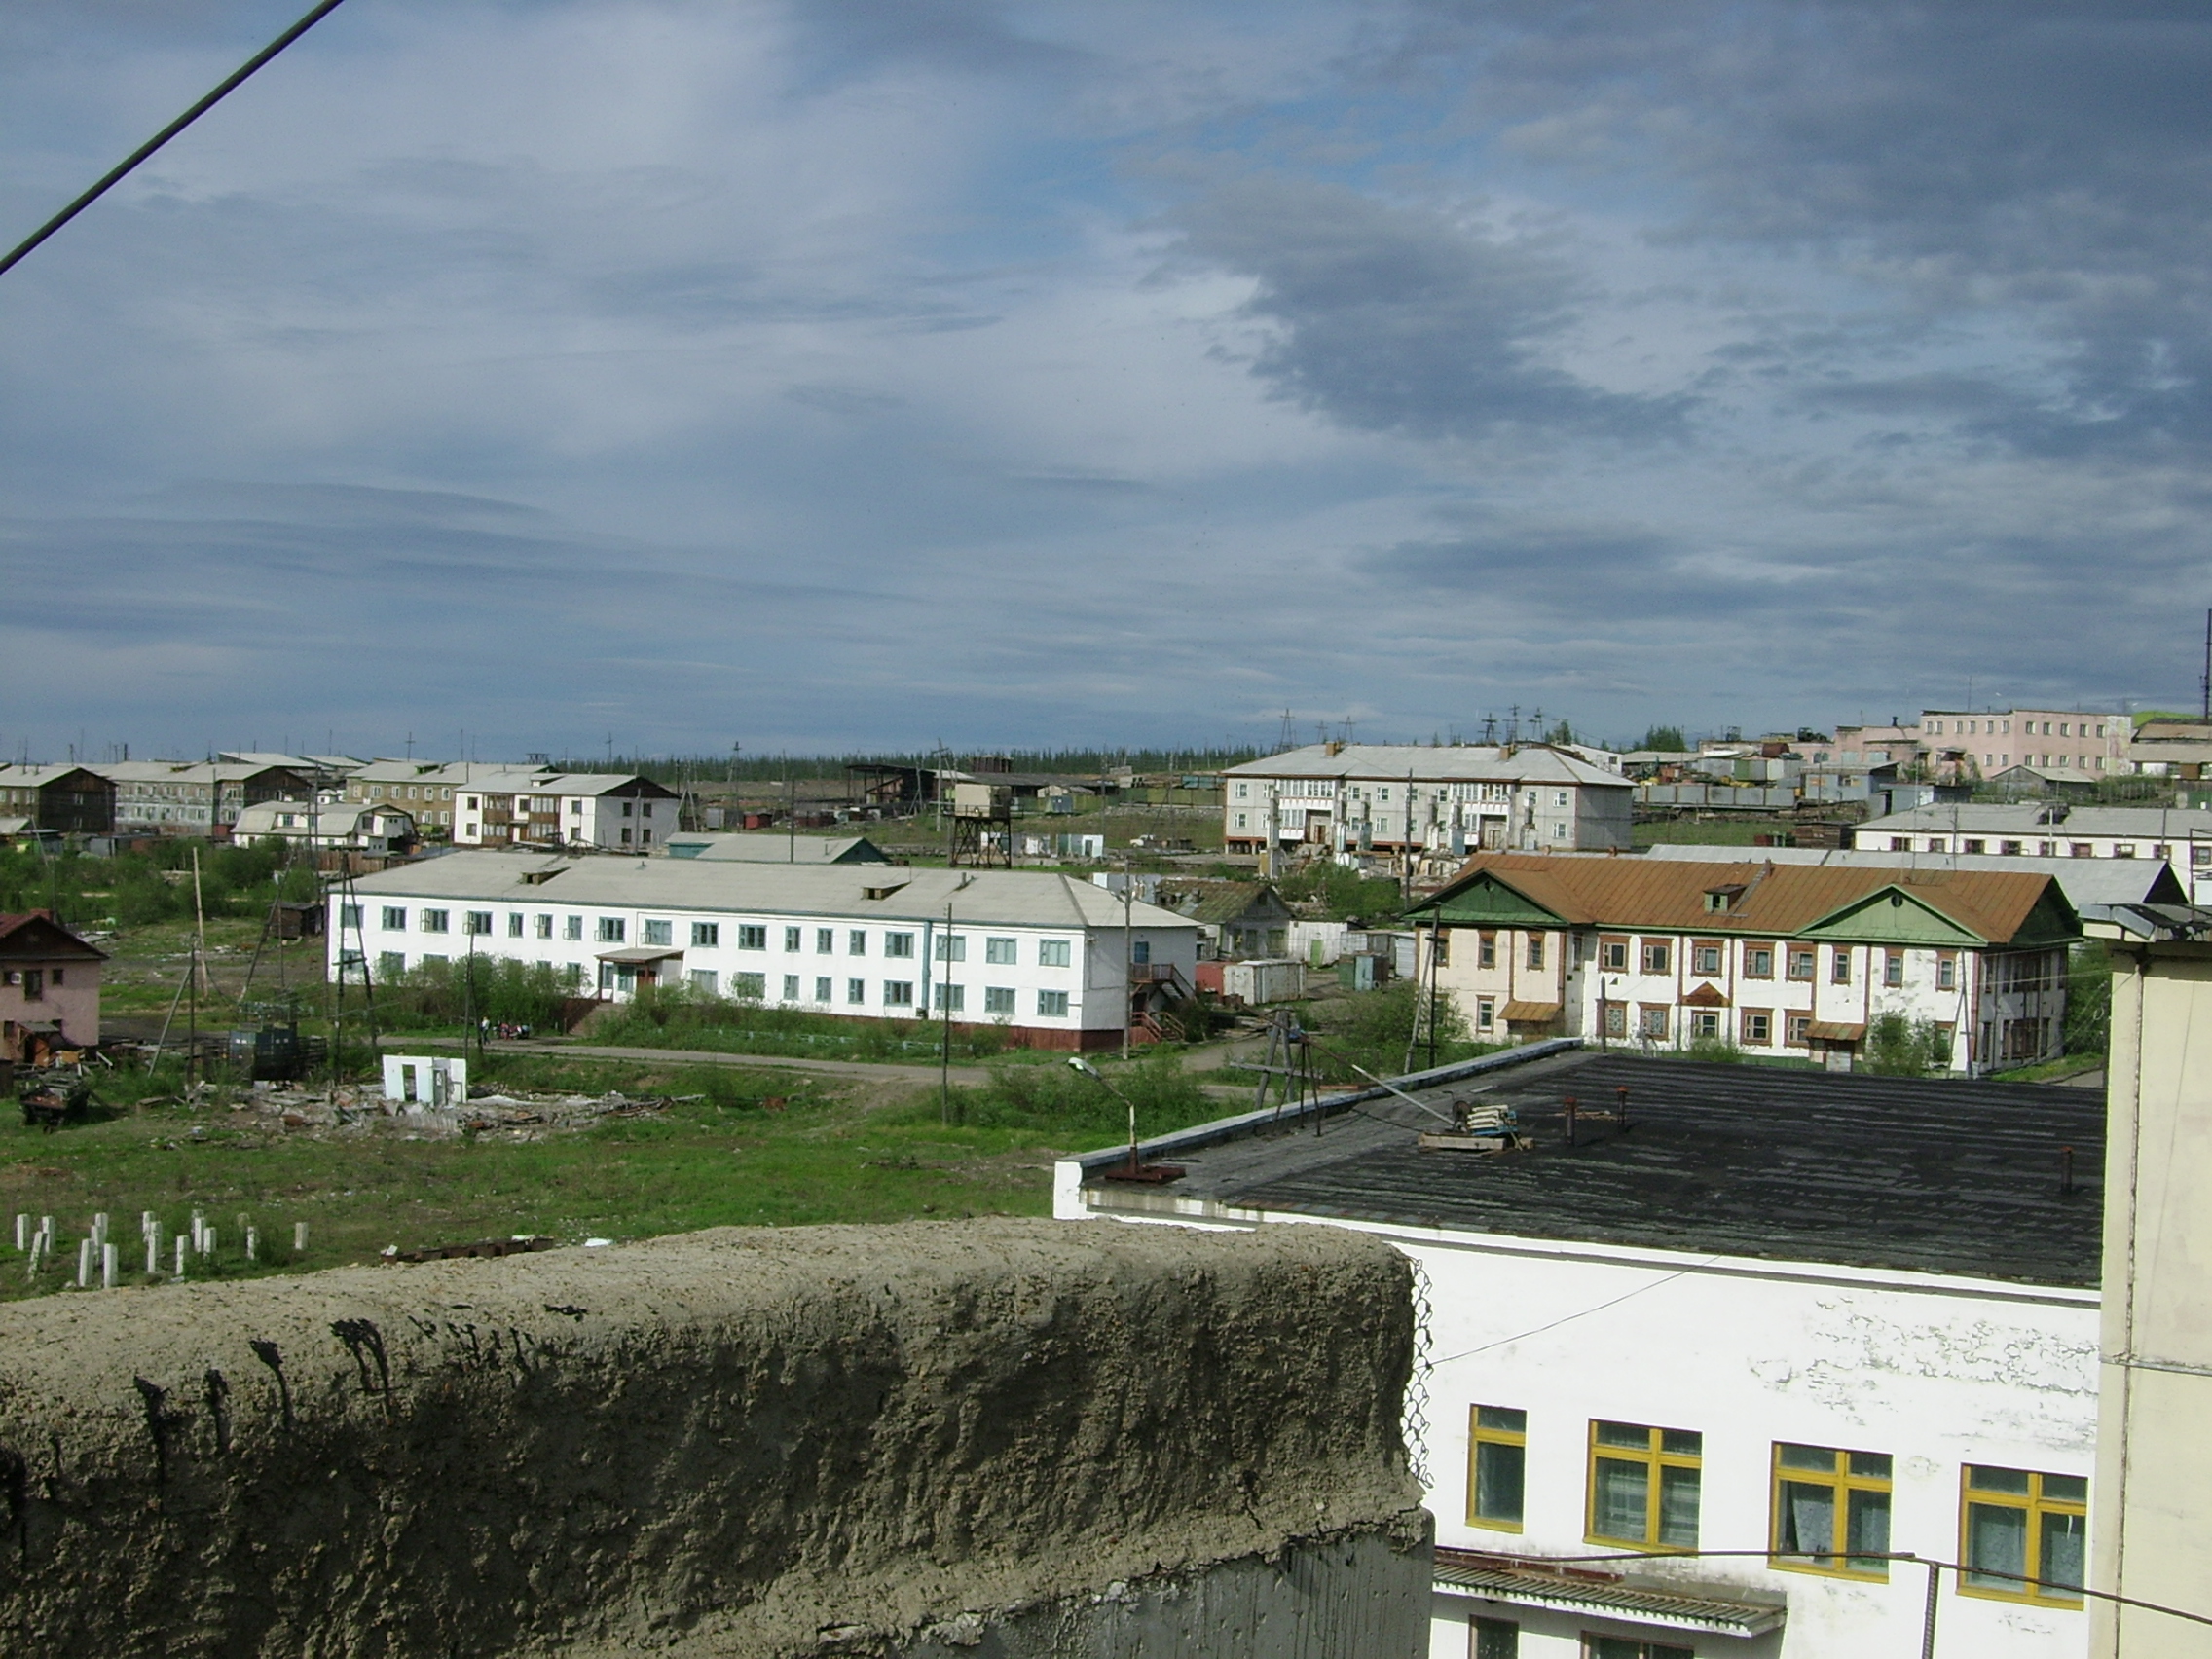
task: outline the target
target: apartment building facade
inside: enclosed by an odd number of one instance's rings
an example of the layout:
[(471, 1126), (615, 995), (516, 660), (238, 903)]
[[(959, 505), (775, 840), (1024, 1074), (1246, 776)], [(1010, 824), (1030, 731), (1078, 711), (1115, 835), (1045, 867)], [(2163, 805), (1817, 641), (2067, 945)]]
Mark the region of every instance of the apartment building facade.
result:
[(1437, 747), (1327, 743), (1235, 766), (1224, 773), (1224, 841), (1228, 851), (1248, 853), (1305, 845), (1339, 853), (1358, 850), (1419, 851), (1456, 856), (1484, 848), (1600, 849), (1630, 846), (1634, 786), (1618, 772), (1564, 749), (1544, 745)]
[[(1435, 1119), (1380, 1089), (1309, 1133), (1285, 1134), (1259, 1113), (1146, 1142), (1146, 1160), (1185, 1169), (1170, 1186), (1113, 1183), (1111, 1150), (1056, 1165), (1054, 1214), (1066, 1220), (1207, 1227), (1339, 1225), (1383, 1236), (1417, 1264), (1419, 1328), (1405, 1431), (1437, 1530), (1430, 1652), (1437, 1659), (1852, 1659), (1919, 1652), (1931, 1574), (1893, 1551), (1969, 1567), (1936, 1576), (1938, 1653), (2077, 1659), (2084, 1652), (2088, 1478), (2097, 1459), (2098, 1202), (2089, 1186), (2101, 1144), (2101, 1102), (2089, 1092), (1984, 1083), (1929, 1083), (1633, 1059), (1559, 1042), (1401, 1083), (1437, 1114), (1473, 1101), (1517, 1144), (1503, 1154), (1439, 1145)], [(2076, 1146), (2083, 1187), (2062, 1193), (2051, 1151)]]
[(859, 1019), (950, 1018), (958, 1025), (1004, 1025), (1014, 1040), (1028, 1046), (1091, 1050), (1121, 1043), (1134, 983), (1194, 982), (1198, 925), (1155, 905), (1131, 904), (1087, 883), (1048, 873), (664, 859), (638, 861), (462, 851), (363, 878), (330, 903), (331, 972), (386, 978), (423, 964), (477, 955), (546, 967), (582, 991), (621, 1002), (646, 986), (684, 986), (697, 994)]
[(391, 803), (409, 811), (420, 828), (435, 830), (457, 846), (496, 848), (518, 845), (590, 846), (611, 850), (660, 851), (678, 828), (678, 793), (647, 778), (627, 774), (562, 773), (539, 767), (386, 760), (371, 761), (346, 780), (343, 798), (356, 804)]
[(2195, 903), (2212, 903), (2212, 809), (2080, 806), (2058, 801), (2010, 804), (1931, 805), (1870, 819), (1848, 831), (1854, 848), (1944, 857), (1972, 868), (1981, 860), (2028, 858), (2042, 860), (2148, 859), (2170, 863)]
[(1952, 1071), (1972, 1074), (2057, 1057), (2063, 1043), (2068, 946), (2079, 937), (2079, 920), (2055, 880), (2029, 873), (1500, 855), (1481, 856), (1410, 916), (1426, 934), (1434, 984), (1452, 997), (1479, 1041), (1525, 1041), (1563, 1034), (1633, 1049), (1690, 1051), (1701, 1041), (1849, 1070), (1864, 1055), (1870, 1026), (1889, 1014), (1932, 1028)]
[(1927, 760), (1937, 776), (1989, 776), (2016, 764), (2093, 777), (2118, 775), (2127, 770), (2126, 756), (2133, 723), (2125, 714), (2098, 714), (2076, 710), (2018, 708), (2003, 711), (1925, 710), (1918, 727)]
[(313, 783), (286, 768), (246, 762), (126, 761), (91, 766), (115, 787), (115, 828), (118, 831), (217, 836), (229, 834), (247, 806), (281, 799), (308, 801), (315, 798)]
[(105, 834), (114, 828), (116, 792), (113, 782), (89, 768), (76, 765), (0, 764), (0, 817), (23, 817), (36, 829), (60, 833)]

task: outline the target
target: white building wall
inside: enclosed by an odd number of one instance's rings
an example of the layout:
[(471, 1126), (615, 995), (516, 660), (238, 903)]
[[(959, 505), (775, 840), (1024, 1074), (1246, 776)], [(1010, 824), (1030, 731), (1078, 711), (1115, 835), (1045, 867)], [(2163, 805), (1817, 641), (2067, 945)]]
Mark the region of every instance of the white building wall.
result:
[[(363, 893), (360, 933), (342, 925), (341, 899), (334, 896), (327, 938), (331, 969), (365, 937), (370, 968), (381, 976), (433, 959), (453, 961), (471, 954), (548, 967), (573, 977), (581, 992), (622, 1000), (635, 993), (636, 970), (626, 983), (618, 971), (603, 985), (604, 952), (667, 947), (679, 952), (654, 966), (661, 985), (692, 985), (694, 974), (712, 974), (714, 995), (737, 995), (741, 975), (759, 975), (762, 1003), (846, 1016), (911, 1019), (933, 1006), (939, 981), (962, 987), (958, 1020), (1047, 1030), (1119, 1030), (1125, 1015), (1123, 929), (1001, 925), (953, 922), (961, 960), (937, 960), (942, 918), (892, 922), (879, 915), (741, 913), (690, 908), (644, 909)], [(1136, 927), (1128, 940), (1154, 963), (1177, 967), (1188, 984), (1196, 972), (1197, 929)], [(985, 993), (994, 987), (1015, 993), (1011, 1013), (990, 1012)], [(1014, 940), (1013, 963), (988, 961), (988, 940)], [(489, 933), (468, 933), (470, 913), (490, 915)], [(693, 943), (694, 924), (715, 929), (713, 943)], [(890, 985), (910, 986), (910, 1003), (888, 1000)], [(1048, 945), (1065, 946), (1066, 966), (1047, 962)], [(1048, 992), (1068, 997), (1064, 1014), (1040, 1000)], [(889, 955), (893, 936), (903, 936), (911, 954)], [(819, 998), (817, 979), (830, 979), (829, 1000)], [(655, 940), (655, 922), (669, 930), (665, 946)], [(748, 928), (759, 929), (757, 946), (747, 945)], [(425, 923), (440, 915), (444, 930), (431, 932)], [(386, 925), (389, 911), (399, 911), (397, 928)], [(618, 938), (602, 934), (608, 923), (619, 929)]]
[[(1969, 1462), (2087, 1477), (2095, 1459), (2098, 1308), (2096, 1292), (1943, 1276), (1552, 1242), (1269, 1213), (1264, 1222), (1351, 1226), (1387, 1237), (1421, 1267), (1429, 1314), (1418, 1385), (1417, 1451), (1439, 1545), (1547, 1558), (1619, 1553), (1587, 1537), (1590, 1423), (1600, 1419), (1702, 1434), (1700, 1548), (1763, 1551), (1770, 1542), (1774, 1448), (1778, 1441), (1889, 1455), (1893, 1460), (1891, 1549), (1958, 1560), (1963, 1468)], [(1688, 1633), (1599, 1614), (1527, 1609), (1439, 1591), (1432, 1625), (1432, 1659), (1468, 1659), (1474, 1613), (1521, 1625), (1520, 1659), (1581, 1659), (1584, 1633), (1679, 1645), (1706, 1659), (1855, 1659), (1918, 1652), (1926, 1571), (1900, 1563), (1880, 1582), (1772, 1568), (1763, 1557), (1634, 1563), (1636, 1572), (1785, 1595), (1788, 1610), (1783, 1631), (1754, 1639)], [(2088, 1640), (2084, 1611), (1964, 1594), (1946, 1573), (1940, 1593), (1938, 1653), (2021, 1659), (2082, 1659)], [(1479, 1404), (1528, 1412), (1525, 1522), (1517, 1532), (1468, 1522), (1469, 1408)], [(1078, 1164), (1055, 1167), (1055, 1216), (1088, 1219)], [(1197, 1218), (1119, 1213), (1115, 1220), (1193, 1225)]]

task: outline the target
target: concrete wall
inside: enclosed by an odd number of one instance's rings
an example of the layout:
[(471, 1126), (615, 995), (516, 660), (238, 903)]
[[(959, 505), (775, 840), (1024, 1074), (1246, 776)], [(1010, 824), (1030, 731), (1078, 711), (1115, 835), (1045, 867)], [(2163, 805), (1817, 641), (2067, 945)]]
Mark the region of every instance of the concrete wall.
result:
[(1279, 1229), (1255, 1237), (1002, 1221), (889, 1229), (730, 1230), (612, 1248), (214, 1285), (68, 1294), (0, 1309), (0, 1646), (51, 1654), (401, 1656), (838, 1653), (1413, 1655), (1420, 1650), (1428, 1591), (1426, 1531), (1396, 1427), (1414, 1341), (1408, 1269), (1385, 1245), (1330, 1229)]

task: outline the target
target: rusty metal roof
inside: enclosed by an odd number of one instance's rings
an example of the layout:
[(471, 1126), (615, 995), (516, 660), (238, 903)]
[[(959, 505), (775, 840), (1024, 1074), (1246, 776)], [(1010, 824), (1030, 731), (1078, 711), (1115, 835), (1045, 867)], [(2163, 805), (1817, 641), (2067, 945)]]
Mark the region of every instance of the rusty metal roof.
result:
[[(1540, 854), (1479, 854), (1423, 907), (1449, 908), (1452, 898), (1487, 873), (1569, 925), (1649, 929), (1680, 933), (1790, 936), (1856, 903), (1891, 888), (1899, 889), (1988, 943), (2007, 943), (2017, 937), (2054, 882), (2048, 875), (1960, 869), (1928, 870), (1791, 865), (1749, 861), (1737, 864), (1620, 859), (1556, 858)], [(1739, 888), (1723, 912), (1708, 909), (1707, 895)]]

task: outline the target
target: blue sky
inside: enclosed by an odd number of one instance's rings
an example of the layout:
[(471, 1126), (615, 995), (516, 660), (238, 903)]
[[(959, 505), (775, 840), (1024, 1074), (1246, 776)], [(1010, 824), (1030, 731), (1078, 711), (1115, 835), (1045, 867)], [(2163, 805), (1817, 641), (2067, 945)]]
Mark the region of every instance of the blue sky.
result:
[[(2207, 571), (2212, 18), (2194, 5), (1406, 3), (989, 5), (957, 0), (353, 0), (0, 285), (0, 748), (190, 753), (252, 742), (425, 753), (700, 752), (1272, 741), (1285, 709), (1373, 737), (1466, 734), (1517, 703), (1602, 733), (1818, 723), (1982, 700), (2194, 705)], [(291, 19), (298, 0), (18, 0), (0, 12), (0, 242), (24, 233)]]

